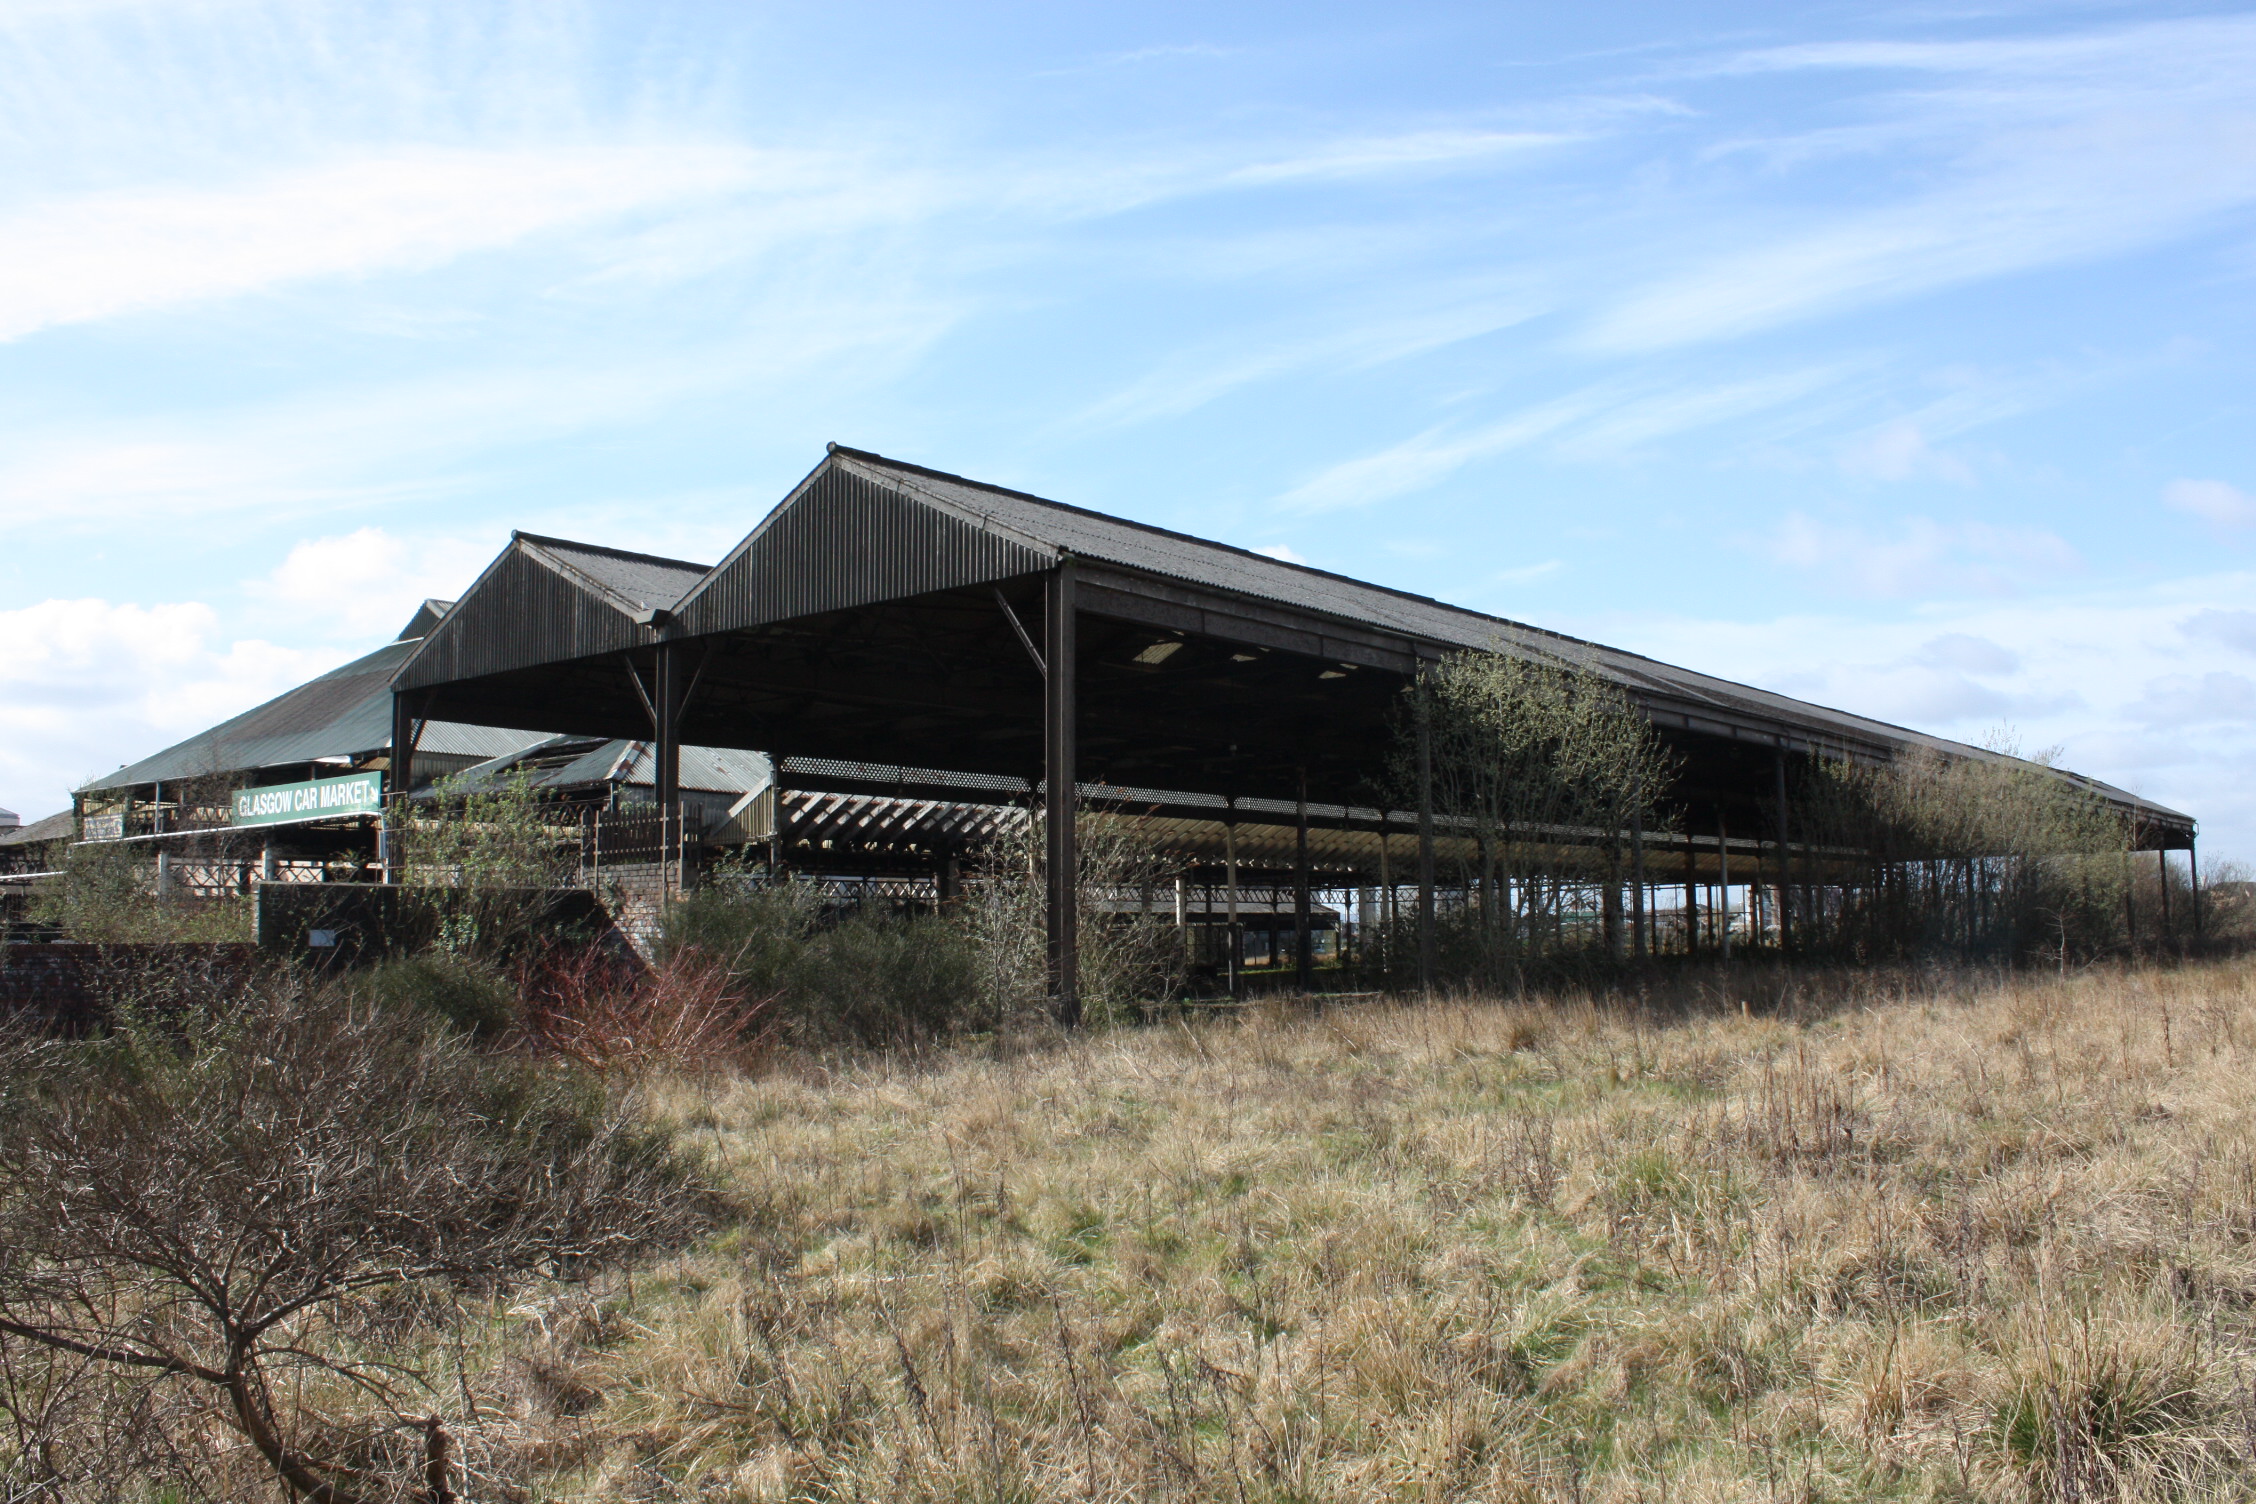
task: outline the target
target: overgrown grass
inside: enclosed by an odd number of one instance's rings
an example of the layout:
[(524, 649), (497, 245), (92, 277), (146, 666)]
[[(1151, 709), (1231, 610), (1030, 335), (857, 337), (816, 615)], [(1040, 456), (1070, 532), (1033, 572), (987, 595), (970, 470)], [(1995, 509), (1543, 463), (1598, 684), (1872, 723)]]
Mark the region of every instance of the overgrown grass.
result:
[(518, 1307), (510, 1419), (550, 1498), (1500, 1500), (2245, 1497), (2256, 1434), (2256, 1120), (2249, 1111), (2256, 966), (2055, 978), (1836, 981), (1822, 1010), (1788, 979), (1636, 1009), (1571, 998), (1536, 1007), (1454, 1002), (1311, 1015), (1286, 1009), (982, 1052), (783, 1063), (760, 1077), (672, 1088), (658, 1103), (758, 1211), (696, 1255), (645, 1268), (597, 1308)]

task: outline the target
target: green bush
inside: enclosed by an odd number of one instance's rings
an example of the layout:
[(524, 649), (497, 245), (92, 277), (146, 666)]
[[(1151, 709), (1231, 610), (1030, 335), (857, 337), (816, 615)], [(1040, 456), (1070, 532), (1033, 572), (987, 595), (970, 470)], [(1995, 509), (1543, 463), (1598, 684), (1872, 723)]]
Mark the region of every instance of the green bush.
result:
[(765, 1016), (798, 1044), (863, 1045), (894, 1043), (991, 1026), (995, 1011), (984, 994), (976, 947), (960, 926), (946, 917), (898, 915), (869, 909), (831, 917), (813, 885), (760, 886), (714, 881), (669, 908), (663, 922), (659, 955), (669, 961), (694, 951), (725, 967), (740, 998), (769, 1003)]
[(436, 950), (383, 961), (353, 978), (352, 990), (376, 1005), (397, 1013), (439, 1019), (474, 1037), (487, 1040), (506, 1032), (516, 1020), (516, 989), (496, 970), (466, 955)]

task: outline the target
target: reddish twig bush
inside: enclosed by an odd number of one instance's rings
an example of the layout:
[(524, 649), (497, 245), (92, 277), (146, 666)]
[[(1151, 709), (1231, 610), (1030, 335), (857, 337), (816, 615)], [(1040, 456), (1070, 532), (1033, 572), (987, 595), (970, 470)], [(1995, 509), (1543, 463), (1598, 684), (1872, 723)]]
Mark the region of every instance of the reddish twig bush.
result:
[(746, 1064), (767, 1046), (772, 1032), (766, 1021), (770, 999), (745, 999), (725, 968), (694, 949), (679, 952), (652, 966), (590, 946), (550, 949), (520, 968), (521, 1024), (525, 1038), (536, 1052), (557, 1055), (597, 1071), (639, 1071), (661, 1068), (700, 1074)]

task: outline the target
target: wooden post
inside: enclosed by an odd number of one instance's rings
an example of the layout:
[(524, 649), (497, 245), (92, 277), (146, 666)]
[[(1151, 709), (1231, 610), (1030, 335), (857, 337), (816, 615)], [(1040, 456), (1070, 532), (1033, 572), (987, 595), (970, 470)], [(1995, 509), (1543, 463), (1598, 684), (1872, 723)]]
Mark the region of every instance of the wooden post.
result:
[(1685, 834), (1684, 885), (1684, 926), (1687, 956), (1696, 955), (1699, 948), (1699, 910), (1696, 853), (1688, 818)]
[(1075, 565), (1068, 558), (1051, 573), (1045, 593), (1044, 651), (1045, 673), (1045, 780), (1047, 956), (1052, 1006), (1057, 1020), (1068, 1028), (1079, 1025), (1082, 1013), (1078, 990), (1076, 787), (1077, 721), (1076, 695), (1077, 615)]

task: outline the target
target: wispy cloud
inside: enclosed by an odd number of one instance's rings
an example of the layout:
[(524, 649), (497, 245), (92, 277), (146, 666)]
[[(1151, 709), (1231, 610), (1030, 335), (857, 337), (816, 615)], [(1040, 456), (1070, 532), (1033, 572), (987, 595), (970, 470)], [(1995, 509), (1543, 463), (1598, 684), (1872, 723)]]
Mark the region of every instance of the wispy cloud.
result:
[(133, 190), (49, 201), (0, 217), (0, 339), (15, 339), (46, 327), (266, 289), (310, 278), (425, 268), (561, 227), (744, 188), (756, 176), (757, 158), (736, 148), (674, 145), (663, 148), (597, 148), (539, 151), (421, 151), (384, 155), (224, 188)]
[(1855, 368), (1841, 365), (1797, 369), (1734, 381), (1689, 381), (1673, 385), (1627, 380), (1598, 383), (1475, 427), (1440, 425), (1371, 454), (1333, 464), (1286, 492), (1276, 503), (1287, 511), (1320, 512), (1373, 504), (1431, 488), (1473, 463), (1538, 444), (1561, 456), (1583, 460), (1616, 458), (1663, 438), (1774, 411), (1842, 380)]
[(1229, 171), (1221, 178), (1224, 185), (1259, 185), (1340, 178), (1482, 164), (1504, 157), (1558, 146), (1579, 138), (1572, 134), (1557, 132), (1458, 131), (1421, 131), (1332, 142), (1294, 156), (1249, 164)]
[(1430, 488), (1475, 461), (1521, 448), (1559, 430), (1605, 404), (1597, 392), (1586, 392), (1537, 406), (1469, 431), (1454, 432), (1440, 425), (1369, 455), (1331, 465), (1279, 497), (1278, 506), (1287, 511), (1326, 512), (1373, 504)]
[(1499, 298), (1484, 292), (1440, 308), (1413, 312), (1379, 311), (1319, 334), (1245, 331), (1229, 347), (1206, 346), (1172, 356), (1154, 370), (1067, 420), (1066, 427), (1076, 429), (1120, 427), (1190, 412), (1239, 389), (1302, 371), (1358, 371), (1419, 355), (1520, 324), (1540, 310), (1524, 298)]
[(1762, 239), (1635, 287), (1599, 312), (1580, 339), (1590, 351), (1633, 353), (1752, 333), (1787, 323), (2026, 269), (2116, 254), (2193, 232), (2256, 200), (2256, 105), (2244, 83), (2256, 66), (2256, 18), (2195, 20), (2065, 38), (1975, 43), (1843, 43), (1756, 51), (1710, 63), (1707, 72), (1895, 70), (1950, 77), (1952, 83), (1890, 100), (1898, 134), (1922, 138), (1937, 159), (1920, 176), (1936, 186), (1899, 203), (1767, 227)]
[(1858, 436), (1843, 448), (1840, 465), (1848, 473), (1890, 482), (1933, 477), (1964, 486), (1973, 482), (1973, 470), (1962, 459), (1934, 449), (1920, 423), (1900, 419)]
[(1562, 573), (1565, 567), (1564, 562), (1555, 558), (1537, 563), (1498, 571), (1493, 577), (1496, 582), (1507, 584), (1528, 584)]
[(1777, 561), (1822, 581), (1874, 597), (1934, 596), (2010, 593), (2081, 567), (2079, 555), (2066, 541), (2047, 529), (2003, 526), (1977, 521), (1941, 522), (1927, 517), (1909, 517), (1887, 533), (1853, 525), (1822, 522), (1796, 511), (1785, 518), (1766, 549)]
[(2172, 508), (2199, 518), (2221, 528), (2239, 528), (2256, 527), (2256, 497), (2224, 481), (2212, 480), (2179, 479), (2165, 487), (2164, 499)]

